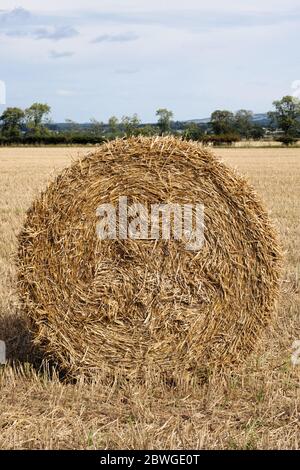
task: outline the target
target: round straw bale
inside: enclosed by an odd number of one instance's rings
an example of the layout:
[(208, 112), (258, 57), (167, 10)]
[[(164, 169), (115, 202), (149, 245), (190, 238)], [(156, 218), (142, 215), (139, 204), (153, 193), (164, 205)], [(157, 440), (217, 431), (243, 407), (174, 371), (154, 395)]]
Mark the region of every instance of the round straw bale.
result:
[[(135, 374), (152, 367), (167, 372), (180, 371), (193, 373), (206, 366), (224, 366), (236, 363), (252, 351), (259, 335), (271, 317), (278, 291), (281, 255), (277, 239), (266, 213), (252, 187), (232, 170), (228, 168), (203, 146), (171, 137), (134, 137), (105, 143), (82, 159), (76, 161), (51, 183), (29, 209), (25, 226), (19, 237), (18, 267), (21, 298), (37, 344), (70, 374), (90, 374), (97, 369), (122, 370), (129, 374)], [(117, 239), (100, 239), (97, 229), (99, 222), (99, 205), (110, 204), (117, 209), (120, 197), (127, 197), (127, 206), (137, 202), (148, 208), (154, 204), (203, 205), (204, 209), (204, 242), (198, 249), (187, 249), (187, 238), (177, 239), (171, 230), (171, 238), (147, 239), (125, 238), (124, 227), (117, 216)], [(194, 224), (200, 221), (194, 217)]]

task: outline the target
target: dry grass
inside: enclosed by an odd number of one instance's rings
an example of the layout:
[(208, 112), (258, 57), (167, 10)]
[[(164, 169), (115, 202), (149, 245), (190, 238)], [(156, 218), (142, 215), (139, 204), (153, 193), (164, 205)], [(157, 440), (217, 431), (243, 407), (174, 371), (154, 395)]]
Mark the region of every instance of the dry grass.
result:
[(76, 149), (0, 149), (0, 339), (6, 340), (9, 358), (22, 361), (14, 366), (7, 366), (0, 374), (0, 448), (177, 448), (299, 448), (299, 388), (300, 366), (293, 368), (290, 363), (291, 343), (300, 337), (299, 298), (299, 248), (300, 149), (247, 149), (219, 150), (225, 161), (247, 175), (255, 187), (262, 195), (280, 231), (286, 253), (286, 263), (277, 323), (266, 332), (258, 350), (240, 367), (220, 381), (213, 373), (207, 385), (192, 388), (183, 382), (174, 387), (172, 383), (160, 384), (149, 389), (146, 384), (129, 383), (116, 377), (112, 383), (100, 375), (91, 382), (65, 383), (46, 368), (40, 373), (26, 361), (32, 361), (37, 368), (40, 361), (39, 352), (31, 349), (15, 293), (15, 269), (12, 255), (16, 249), (16, 236), (22, 225), (25, 212), (38, 188), (43, 186), (55, 168), (60, 169), (70, 162), (69, 153), (76, 154)]

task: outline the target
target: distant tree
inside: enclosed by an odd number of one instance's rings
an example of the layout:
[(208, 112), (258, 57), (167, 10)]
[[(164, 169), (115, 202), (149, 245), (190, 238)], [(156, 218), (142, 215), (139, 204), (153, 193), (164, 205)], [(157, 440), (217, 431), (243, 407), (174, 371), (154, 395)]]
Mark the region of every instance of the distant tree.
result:
[(186, 139), (197, 140), (195, 141), (201, 140), (204, 134), (203, 128), (198, 124), (193, 122), (186, 124), (184, 129), (183, 136)]
[(25, 110), (25, 114), (26, 124), (28, 129), (30, 133), (37, 135), (46, 134), (47, 130), (44, 124), (49, 123), (49, 116), (51, 109), (49, 105), (35, 102), (30, 107)]
[(123, 116), (121, 122), (121, 124), (126, 136), (129, 137), (133, 135), (135, 135), (139, 133), (139, 127), (141, 123), (141, 122), (137, 114), (132, 115), (134, 116)]
[(225, 110), (215, 110), (211, 115), (211, 126), (213, 130), (213, 131), (216, 135), (232, 133), (234, 130), (234, 115), (232, 112)]
[(173, 112), (165, 108), (161, 108), (156, 111), (156, 116), (158, 116), (158, 125), (162, 134), (164, 134), (170, 132), (171, 128), (171, 120), (173, 117)]
[(234, 120), (234, 125), (235, 129), (241, 136), (247, 138), (248, 140), (251, 136), (251, 132), (253, 128), (253, 112), (249, 110), (241, 109), (235, 113)]
[(158, 134), (159, 133), (159, 129), (156, 126), (148, 124), (141, 127), (140, 126), (139, 133), (140, 135), (147, 136), (153, 136)]
[(8, 138), (11, 139), (19, 138), (21, 134), (21, 130), (25, 115), (23, 110), (19, 108), (15, 107), (8, 107), (3, 113), (0, 117), (0, 121), (2, 122), (2, 135)]
[(289, 134), (284, 135), (284, 134), (274, 139), (279, 142), (280, 142), (284, 145), (288, 146), (294, 144), (298, 141), (298, 138)]
[(273, 104), (275, 110), (268, 113), (271, 123), (278, 127), (283, 133), (282, 138), (277, 139), (281, 141), (285, 144), (288, 145), (296, 141), (299, 134), (300, 124), (300, 100), (292, 96), (285, 96), (280, 100), (274, 101)]
[(104, 126), (103, 122), (101, 122), (95, 119), (96, 118), (92, 118), (90, 119), (91, 127), (91, 133), (96, 136), (102, 136), (103, 132), (103, 126)]
[(260, 125), (256, 123), (254, 124), (253, 125), (250, 133), (250, 137), (255, 140), (261, 139), (264, 137), (265, 133), (265, 132), (264, 128)]
[(240, 140), (240, 136), (239, 134), (232, 132), (234, 133), (218, 134), (206, 134), (201, 138), (202, 142), (207, 143), (211, 143), (214, 145), (231, 145), (234, 143), (238, 142)]
[(110, 130), (111, 134), (116, 135), (118, 131), (119, 125), (119, 121), (117, 117), (115, 116), (111, 116), (108, 121), (109, 132)]

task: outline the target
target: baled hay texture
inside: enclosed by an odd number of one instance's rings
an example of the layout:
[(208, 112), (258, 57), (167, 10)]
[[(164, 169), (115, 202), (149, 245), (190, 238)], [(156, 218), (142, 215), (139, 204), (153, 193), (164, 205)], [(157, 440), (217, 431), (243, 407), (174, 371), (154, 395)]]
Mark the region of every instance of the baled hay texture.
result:
[[(99, 368), (122, 369), (133, 375), (151, 367), (167, 372), (177, 371), (194, 373), (209, 365), (224, 366), (235, 363), (252, 351), (260, 332), (271, 317), (278, 291), (280, 264), (280, 249), (266, 213), (249, 184), (216, 159), (210, 151), (197, 144), (170, 137), (156, 138), (141, 138), (120, 139), (103, 145), (65, 170), (32, 205), (19, 240), (19, 290), (37, 343), (70, 374), (89, 374)], [(99, 218), (95, 211), (100, 204), (109, 203), (118, 204), (119, 196), (128, 196), (128, 202), (190, 204), (203, 203), (205, 208), (205, 243), (198, 252), (187, 250), (183, 240), (100, 240), (95, 231)]]

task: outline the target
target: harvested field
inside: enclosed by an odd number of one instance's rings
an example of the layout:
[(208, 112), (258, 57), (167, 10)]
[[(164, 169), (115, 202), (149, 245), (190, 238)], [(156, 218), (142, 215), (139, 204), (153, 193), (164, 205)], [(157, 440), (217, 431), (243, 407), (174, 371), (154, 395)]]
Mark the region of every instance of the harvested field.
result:
[[(286, 263), (283, 276), (282, 293), (276, 322), (266, 331), (257, 351), (221, 381), (212, 375), (207, 384), (190, 388), (183, 382), (174, 387), (172, 383), (160, 384), (150, 389), (147, 384), (127, 383), (117, 378), (112, 384), (100, 375), (95, 377), (92, 383), (64, 383), (49, 372), (38, 373), (28, 361), (28, 355), (36, 368), (39, 364), (39, 351), (32, 351), (23, 327), (23, 319), (15, 292), (16, 272), (13, 256), (17, 248), (16, 236), (23, 223), (25, 214), (38, 188), (42, 188), (52, 173), (69, 164), (71, 155), (76, 155), (78, 149), (0, 149), (0, 222), (0, 339), (6, 340), (9, 358), (21, 361), (21, 365), (8, 366), (1, 373), (0, 425), (2, 429), (0, 440), (0, 448), (273, 448), (299, 448), (299, 388), (300, 366), (292, 367), (290, 360), (292, 342), (300, 337), (299, 298), (299, 245), (300, 149), (226, 149), (216, 151), (227, 163), (246, 175), (263, 198), (280, 233), (286, 253)], [(81, 147), (78, 152), (85, 153)]]

